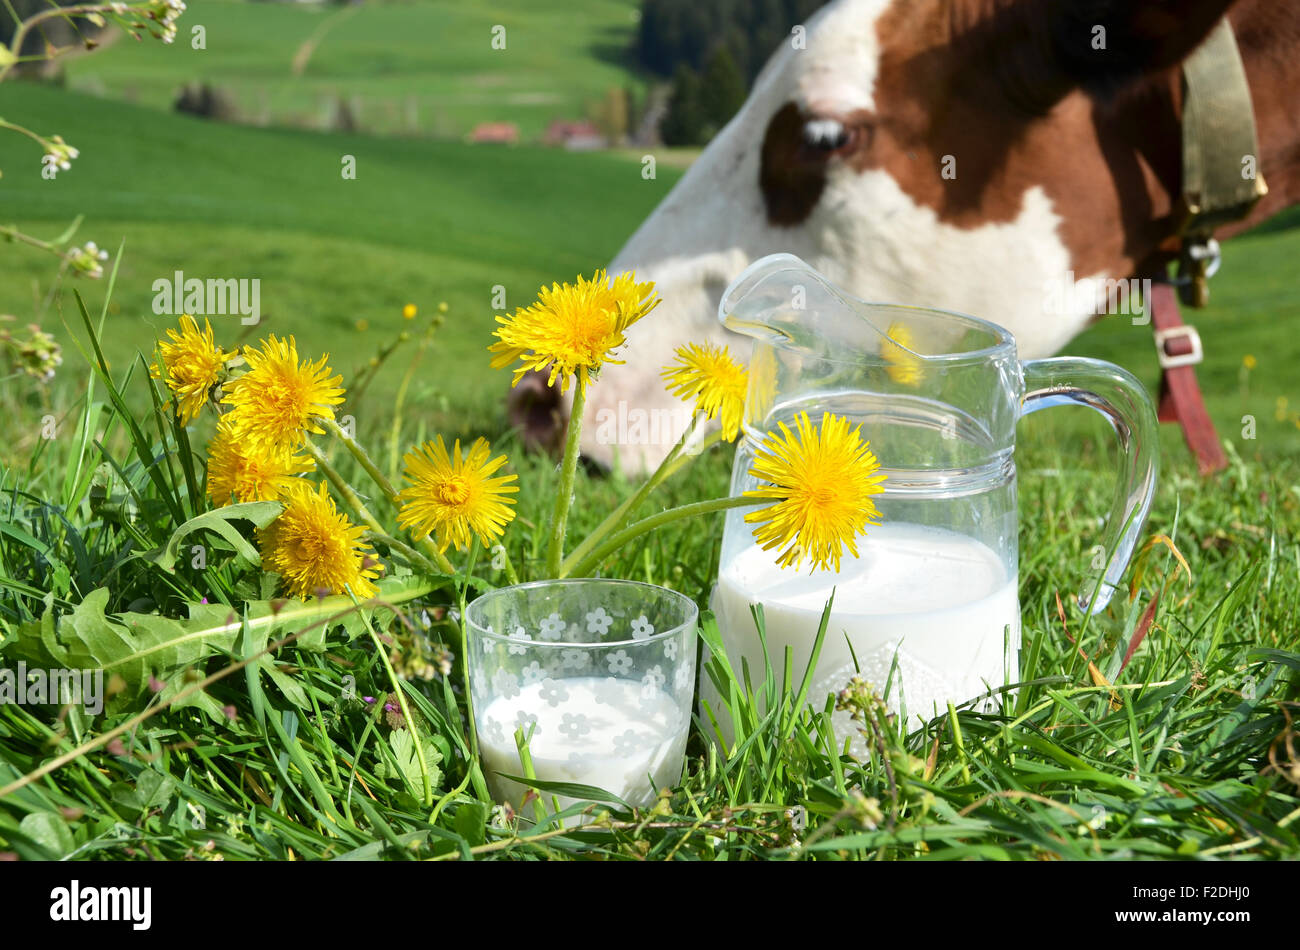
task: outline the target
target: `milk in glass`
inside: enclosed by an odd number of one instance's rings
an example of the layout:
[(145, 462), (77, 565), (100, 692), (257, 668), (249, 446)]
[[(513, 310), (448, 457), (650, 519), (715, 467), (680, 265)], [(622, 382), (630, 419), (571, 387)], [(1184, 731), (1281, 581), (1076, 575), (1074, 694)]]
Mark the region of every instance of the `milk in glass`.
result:
[[(544, 680), (524, 686), (516, 696), (495, 698), (484, 711), (483, 719), (494, 726), (480, 731), (481, 754), (495, 799), (508, 800), (519, 810), (526, 787), (502, 775), (524, 775), (514, 736), (516, 725), (533, 734), (528, 746), (537, 779), (602, 787), (632, 805), (650, 805), (660, 788), (673, 786), (679, 778), (688, 724), (673, 696), (654, 685), (622, 678), (586, 676)], [(576, 800), (560, 796), (561, 809)]]

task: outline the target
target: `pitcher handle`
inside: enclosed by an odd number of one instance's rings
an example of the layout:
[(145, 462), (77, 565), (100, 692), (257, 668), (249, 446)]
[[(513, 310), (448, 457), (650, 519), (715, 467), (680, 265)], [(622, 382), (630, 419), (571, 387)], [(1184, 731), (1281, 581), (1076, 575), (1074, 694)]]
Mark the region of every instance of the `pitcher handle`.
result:
[(1021, 401), (1021, 416), (1049, 407), (1061, 405), (1085, 405), (1104, 416), (1118, 438), (1123, 461), (1111, 511), (1102, 540), (1109, 557), (1100, 586), (1094, 594), (1087, 590), (1077, 596), (1079, 609), (1095, 613), (1104, 609), (1117, 589), (1137, 545), (1154, 496), (1158, 466), (1158, 424), (1152, 402), (1143, 385), (1129, 372), (1109, 362), (1084, 358), (1059, 357), (1022, 363), (1026, 389)]

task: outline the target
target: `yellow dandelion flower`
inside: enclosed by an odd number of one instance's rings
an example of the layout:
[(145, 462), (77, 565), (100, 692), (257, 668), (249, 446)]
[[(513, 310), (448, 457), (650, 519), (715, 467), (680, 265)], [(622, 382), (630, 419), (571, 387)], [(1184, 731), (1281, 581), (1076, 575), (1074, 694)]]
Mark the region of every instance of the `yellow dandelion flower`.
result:
[(326, 356), (313, 363), (299, 360), (294, 338), (280, 339), (272, 335), (262, 345), (261, 352), (250, 349), (244, 352), (250, 370), (226, 385), (222, 402), (234, 407), (229, 417), (237, 437), (255, 444), (282, 449), (295, 447), (303, 442), (306, 432), (323, 432), (315, 422), (317, 418), (334, 419), (333, 407), (343, 402), (342, 376), (331, 375)]
[(774, 504), (746, 515), (744, 521), (757, 525), (752, 532), (763, 550), (789, 545), (776, 562), (783, 567), (800, 565), (805, 555), (811, 559), (814, 569), (832, 567), (837, 573), (843, 548), (857, 558), (855, 539), (868, 525), (879, 524), (879, 513), (870, 497), (883, 491), (885, 476), (876, 474), (880, 464), (860, 435), (860, 427), (851, 430), (846, 418), (824, 412), (820, 426), (815, 430), (806, 412), (798, 414), (795, 433), (779, 422), (780, 435), (769, 434), (755, 459), (750, 474), (768, 484), (745, 493), (749, 497), (774, 500)]
[(294, 453), (292, 449), (259, 448), (238, 438), (227, 417), (220, 422), (216, 433), (208, 446), (207, 493), (216, 505), (223, 506), (234, 501), (239, 503), (274, 499), (294, 484), (296, 475), (312, 471), (315, 464), (309, 456)]
[(660, 373), (666, 378), (668, 391), (684, 400), (695, 399), (695, 412), (704, 412), (707, 418), (719, 418), (722, 426), (722, 436), (727, 441), (733, 441), (738, 434), (745, 404), (748, 382), (745, 368), (732, 358), (726, 347), (708, 343), (703, 345), (687, 344), (676, 350), (677, 364), (667, 366)]
[(562, 391), (567, 390), (570, 379), (576, 376), (584, 387), (604, 363), (621, 363), (612, 353), (625, 343), (625, 331), (660, 303), (653, 282), (636, 283), (634, 274), (624, 273), (610, 281), (602, 270), (589, 281), (579, 275), (576, 285), (554, 284), (540, 289), (537, 303), (517, 310), (513, 317), (497, 317), (499, 341), (488, 348), (494, 355), (491, 366), (498, 369), (518, 360), (513, 385), (517, 384), (529, 370), (550, 370), (549, 382), (553, 384), (559, 377)]
[(416, 305), (412, 303), (407, 303), (402, 310), (402, 315), (405, 320), (412, 320), (418, 315), (418, 309)]
[(1243, 356), (1243, 366), (1248, 370), (1256, 369), (1257, 363), (1256, 357), (1251, 354), (1247, 354)]
[(445, 314), (449, 311), (449, 306), (447, 302), (443, 301), (438, 304), (438, 310), (440, 314)]
[(211, 324), (205, 317), (204, 328), (201, 332), (194, 318), (187, 314), (180, 317), (180, 331), (169, 329), (166, 334), (171, 342), (159, 342), (162, 367), (155, 364), (150, 367), (151, 376), (164, 380), (174, 398), (176, 410), (182, 425), (186, 425), (197, 417), (213, 388), (221, 381), (226, 363), (234, 356), (215, 346)]
[(467, 548), (472, 535), (477, 535), (484, 547), (491, 546), (515, 515), (509, 506), (515, 503), (509, 495), (518, 491), (518, 486), (509, 483), (517, 479), (517, 475), (493, 476), (507, 461), (505, 454), (491, 459), (488, 441), (479, 438), (462, 457), (459, 439), (449, 454), (440, 435), (435, 442), (427, 442), (404, 455), (404, 476), (409, 485), (397, 494), (400, 502), (399, 522), (420, 537), (435, 532), (439, 549), (443, 551), (452, 543), (459, 549)]
[(308, 600), (320, 595), (342, 593), (347, 589), (360, 599), (372, 597), (378, 592), (372, 580), (382, 569), (378, 560), (362, 539), (366, 529), (351, 524), (346, 515), (338, 512), (324, 485), (300, 479), (286, 489), (283, 495), (286, 507), (271, 525), (257, 531), (264, 567), (281, 575), (290, 594)]
[(899, 383), (916, 386), (923, 377), (923, 363), (913, 350), (915, 343), (914, 335), (909, 327), (901, 322), (894, 322), (889, 327), (886, 334), (886, 339), (882, 340), (879, 349), (880, 355), (887, 363), (886, 371), (892, 380)]

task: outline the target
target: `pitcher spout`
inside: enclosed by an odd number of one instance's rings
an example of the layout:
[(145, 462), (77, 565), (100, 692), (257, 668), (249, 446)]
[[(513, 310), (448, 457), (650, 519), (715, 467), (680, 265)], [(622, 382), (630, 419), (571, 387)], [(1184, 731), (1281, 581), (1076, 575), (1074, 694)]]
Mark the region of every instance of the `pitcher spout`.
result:
[(728, 286), (719, 303), (718, 318), (724, 327), (770, 345), (819, 356), (829, 355), (831, 350), (853, 340), (863, 352), (875, 351), (884, 335), (866, 314), (861, 303), (848, 296), (807, 263), (793, 254), (783, 253), (765, 256), (749, 266)]
[[(758, 343), (826, 360), (854, 363), (860, 367), (882, 362), (895, 368), (894, 377), (918, 378), (927, 375), (927, 367), (952, 366), (954, 362), (997, 362), (1014, 357), (1014, 340), (1004, 328), (968, 315), (892, 303), (862, 301), (843, 290), (801, 259), (786, 253), (763, 257), (746, 268), (722, 293), (717, 316), (724, 327), (755, 339)], [(913, 367), (906, 373), (898, 367)]]

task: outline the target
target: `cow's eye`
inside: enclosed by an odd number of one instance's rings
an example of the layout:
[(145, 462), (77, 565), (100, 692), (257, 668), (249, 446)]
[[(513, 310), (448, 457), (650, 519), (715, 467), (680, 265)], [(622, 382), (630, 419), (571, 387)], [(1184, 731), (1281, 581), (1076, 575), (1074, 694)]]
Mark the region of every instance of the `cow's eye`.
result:
[(802, 137), (804, 145), (809, 148), (824, 152), (834, 152), (848, 144), (851, 138), (850, 131), (843, 123), (835, 119), (822, 118), (805, 121), (802, 130)]

